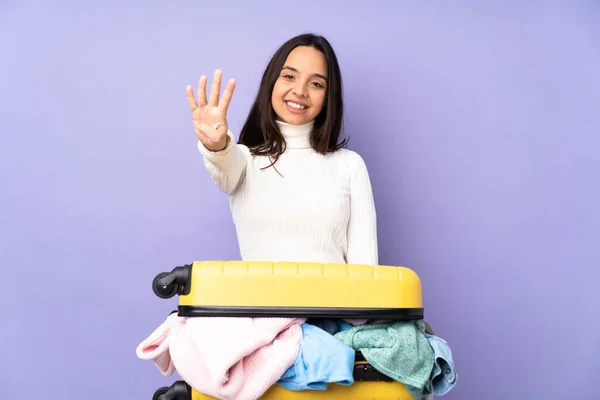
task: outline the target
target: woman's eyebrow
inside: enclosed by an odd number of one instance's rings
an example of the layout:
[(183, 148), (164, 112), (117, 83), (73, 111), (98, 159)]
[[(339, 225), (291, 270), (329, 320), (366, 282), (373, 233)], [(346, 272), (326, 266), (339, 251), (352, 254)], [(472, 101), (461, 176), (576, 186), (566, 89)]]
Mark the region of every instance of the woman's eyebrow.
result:
[[(287, 65), (282, 68), (284, 71), (285, 69), (290, 70), (296, 72), (298, 72), (299, 71), (295, 68)], [(313, 76), (320, 78), (326, 81), (327, 81), (327, 78), (323, 75), (318, 73), (314, 73)]]

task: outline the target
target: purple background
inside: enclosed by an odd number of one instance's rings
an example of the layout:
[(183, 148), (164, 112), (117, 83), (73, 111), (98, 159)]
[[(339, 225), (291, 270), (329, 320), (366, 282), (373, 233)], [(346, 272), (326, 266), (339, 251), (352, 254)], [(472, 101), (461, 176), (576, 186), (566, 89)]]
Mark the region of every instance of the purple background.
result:
[(353, 147), (364, 156), (371, 174), (378, 209), (381, 263), (412, 267), (422, 278), (426, 318), (451, 345), (460, 377), (459, 385), (444, 398), (471, 400), (596, 398), (595, 382), (600, 372), (599, 272), (600, 250), (600, 5), (596, 1), (500, 2), (495, 6), (478, 2), (306, 1), (299, 2), (159, 1), (43, 2), (4, 0), (0, 5), (0, 180), (0, 263), (4, 280), (0, 305), (5, 319), (0, 330), (0, 398), (14, 400), (47, 399), (150, 399), (155, 389), (177, 378), (162, 378), (151, 362), (137, 360), (134, 349), (177, 305), (177, 299), (161, 300), (153, 295), (150, 284), (156, 273), (193, 260), (240, 258), (226, 198), (211, 184), (198, 153), (183, 88), (218, 67), (239, 81), (228, 118), (233, 132), (239, 132), (270, 54), (286, 39), (303, 31), (318, 31), (332, 40), (343, 68), (347, 111), (346, 127)]

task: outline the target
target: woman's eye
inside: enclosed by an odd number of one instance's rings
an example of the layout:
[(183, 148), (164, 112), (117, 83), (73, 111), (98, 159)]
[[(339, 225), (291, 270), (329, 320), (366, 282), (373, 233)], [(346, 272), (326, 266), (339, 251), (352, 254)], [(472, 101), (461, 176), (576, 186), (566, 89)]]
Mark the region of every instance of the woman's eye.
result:
[(283, 77), (287, 79), (293, 79), (293, 76), (291, 75), (284, 75)]
[(313, 82), (313, 85), (317, 86), (319, 88), (323, 88), (323, 84), (322, 86), (319, 82)]

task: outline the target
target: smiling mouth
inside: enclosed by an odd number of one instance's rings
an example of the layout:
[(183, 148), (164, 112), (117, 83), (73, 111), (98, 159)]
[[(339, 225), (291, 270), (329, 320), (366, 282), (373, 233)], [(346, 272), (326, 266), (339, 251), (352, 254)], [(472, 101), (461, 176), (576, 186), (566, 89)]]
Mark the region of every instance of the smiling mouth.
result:
[(291, 107), (295, 109), (302, 110), (303, 110), (307, 108), (307, 106), (297, 103), (290, 101), (285, 101), (286, 104)]

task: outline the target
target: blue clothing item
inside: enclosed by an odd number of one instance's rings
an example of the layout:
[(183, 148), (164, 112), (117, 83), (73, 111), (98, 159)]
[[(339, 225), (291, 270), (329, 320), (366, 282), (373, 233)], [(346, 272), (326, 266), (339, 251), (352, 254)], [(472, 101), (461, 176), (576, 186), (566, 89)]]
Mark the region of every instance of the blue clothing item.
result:
[(451, 350), (446, 341), (436, 336), (425, 333), (425, 335), (434, 351), (434, 366), (430, 377), (429, 390), (434, 394), (440, 396), (449, 392), (457, 383), (458, 375), (455, 369)]
[(348, 386), (354, 382), (353, 373), (355, 358), (355, 351), (325, 331), (314, 325), (304, 323), (302, 327), (303, 336), (298, 355), (295, 362), (276, 383), (285, 388), (296, 391), (311, 390), (327, 390), (327, 383), (335, 383)]
[(337, 319), (315, 318), (310, 318), (305, 323), (313, 325), (322, 329), (328, 333), (334, 335), (339, 332), (349, 330), (352, 328), (352, 325), (342, 319)]

